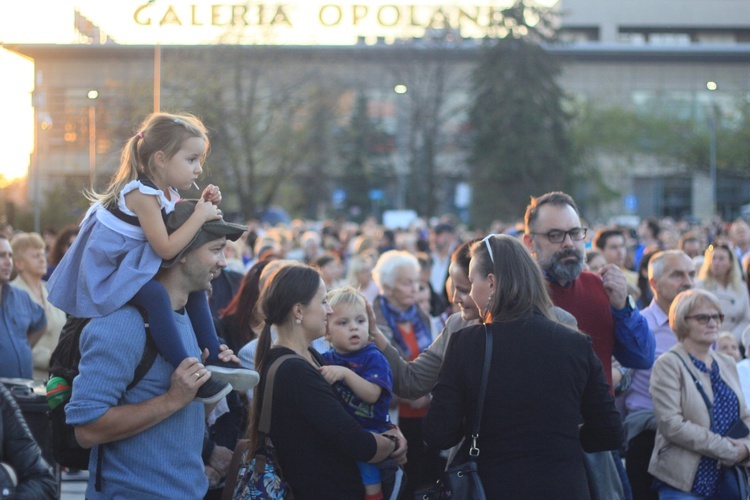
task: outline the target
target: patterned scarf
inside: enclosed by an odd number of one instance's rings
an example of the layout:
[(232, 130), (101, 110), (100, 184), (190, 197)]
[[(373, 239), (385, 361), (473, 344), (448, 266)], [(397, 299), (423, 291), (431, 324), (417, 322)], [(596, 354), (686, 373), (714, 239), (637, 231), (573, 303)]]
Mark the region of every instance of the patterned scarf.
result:
[(397, 323), (408, 323), (412, 324), (420, 353), (432, 343), (430, 325), (420, 316), (418, 306), (415, 304), (405, 311), (400, 311), (390, 304), (383, 294), (379, 296), (383, 315), (393, 334), (393, 339), (402, 351), (407, 354), (406, 359), (410, 359), (414, 354), (404, 340), (400, 330)]

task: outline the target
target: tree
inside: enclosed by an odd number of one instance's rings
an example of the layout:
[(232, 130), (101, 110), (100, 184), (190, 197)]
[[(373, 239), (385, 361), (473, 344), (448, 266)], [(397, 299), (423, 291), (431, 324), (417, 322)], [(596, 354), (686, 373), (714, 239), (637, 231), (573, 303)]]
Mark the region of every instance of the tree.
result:
[(508, 37), (498, 41), (495, 45), (484, 48), (473, 73), (472, 104), (469, 113), (473, 134), (469, 159), (473, 192), (472, 214), (475, 223), (486, 224), (497, 218), (517, 219), (532, 196), (554, 190), (568, 189), (575, 175), (574, 149), (569, 134), (572, 115), (565, 109), (566, 97), (556, 81), (560, 71), (558, 64), (542, 47), (523, 38)]
[[(313, 71), (273, 64), (273, 48), (248, 51), (243, 47), (223, 46), (198, 53), (183, 54), (179, 66), (181, 73), (175, 74), (171, 92), (175, 102), (188, 103), (190, 109), (202, 118), (211, 131), (212, 152), (207, 161), (207, 180), (221, 185), (229, 203), (236, 205), (240, 213), (249, 218), (256, 217), (272, 204), (291, 185), (287, 182), (295, 175), (304, 174), (311, 164), (305, 160), (311, 144), (310, 126), (315, 126), (305, 119), (314, 113), (315, 93), (319, 79)], [(199, 86), (194, 85), (191, 76), (196, 71), (213, 75)]]

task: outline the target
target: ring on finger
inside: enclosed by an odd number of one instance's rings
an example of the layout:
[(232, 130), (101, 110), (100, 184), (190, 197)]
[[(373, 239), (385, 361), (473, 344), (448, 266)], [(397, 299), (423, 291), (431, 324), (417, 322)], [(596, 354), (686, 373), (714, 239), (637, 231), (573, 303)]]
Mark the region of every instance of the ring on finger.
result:
[(195, 372), (194, 374), (197, 378), (201, 378), (199, 377), (201, 376), (199, 372)]

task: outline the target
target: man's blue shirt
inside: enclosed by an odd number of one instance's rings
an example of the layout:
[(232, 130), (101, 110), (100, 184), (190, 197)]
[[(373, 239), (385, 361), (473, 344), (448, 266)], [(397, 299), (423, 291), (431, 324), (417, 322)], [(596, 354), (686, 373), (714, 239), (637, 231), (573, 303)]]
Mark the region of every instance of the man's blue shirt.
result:
[(47, 322), (44, 310), (41, 306), (34, 302), (26, 292), (5, 283), (2, 287), (2, 296), (0, 302), (0, 377), (22, 378), (33, 379), (33, 367), (31, 350), (27, 336), (30, 332), (35, 332), (46, 327)]

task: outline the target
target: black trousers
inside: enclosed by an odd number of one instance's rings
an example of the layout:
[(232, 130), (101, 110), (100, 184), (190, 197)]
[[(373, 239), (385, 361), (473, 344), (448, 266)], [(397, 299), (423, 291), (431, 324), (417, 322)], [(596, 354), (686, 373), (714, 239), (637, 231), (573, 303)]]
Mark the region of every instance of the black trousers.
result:
[(654, 478), (648, 472), (648, 467), (654, 446), (655, 438), (655, 431), (646, 430), (636, 436), (629, 441), (626, 456), (626, 472), (632, 488), (633, 496), (634, 500), (658, 500), (658, 493), (652, 489)]

